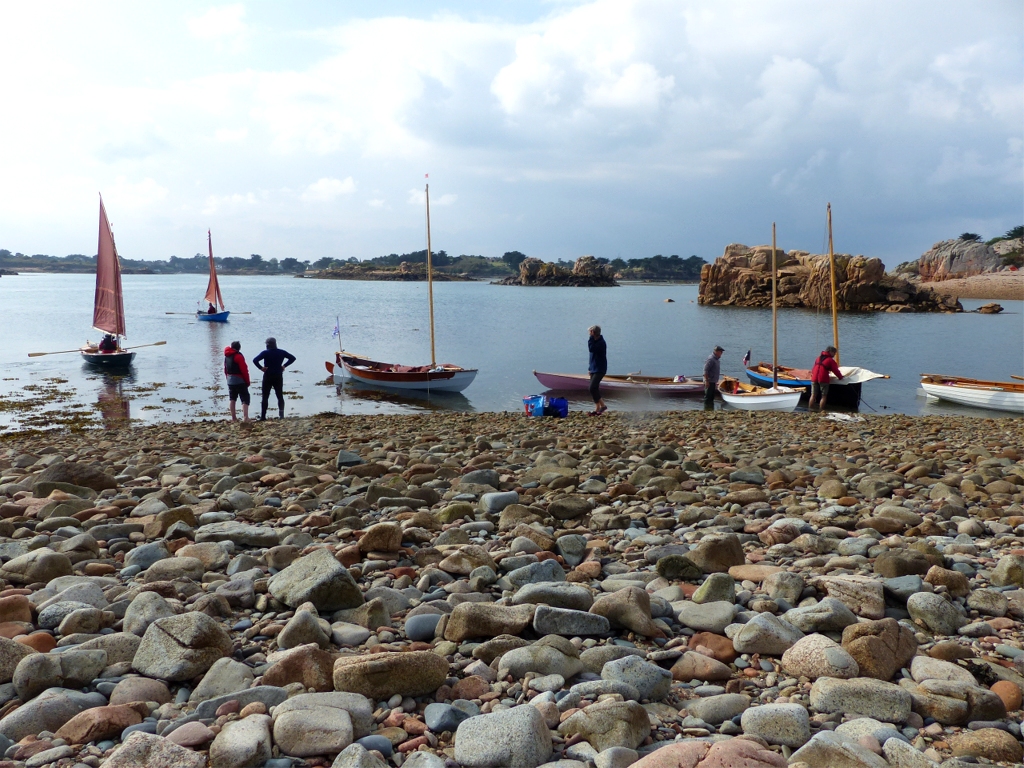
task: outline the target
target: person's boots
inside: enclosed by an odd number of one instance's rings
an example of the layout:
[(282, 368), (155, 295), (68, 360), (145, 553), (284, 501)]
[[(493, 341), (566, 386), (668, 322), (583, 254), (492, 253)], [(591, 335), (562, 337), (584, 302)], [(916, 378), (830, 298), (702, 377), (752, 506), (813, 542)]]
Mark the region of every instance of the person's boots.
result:
[(284, 417), (284, 409), (282, 406), (279, 410), (279, 416), (282, 420)]

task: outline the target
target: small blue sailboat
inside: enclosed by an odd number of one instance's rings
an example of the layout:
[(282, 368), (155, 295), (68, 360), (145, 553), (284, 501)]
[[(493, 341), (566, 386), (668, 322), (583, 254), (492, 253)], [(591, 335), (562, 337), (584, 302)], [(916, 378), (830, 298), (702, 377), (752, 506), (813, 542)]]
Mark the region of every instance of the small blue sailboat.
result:
[(209, 277), (208, 287), (204, 299), (208, 304), (208, 310), (198, 310), (196, 314), (197, 320), (208, 322), (227, 322), (230, 312), (226, 309), (219, 286), (212, 248), (212, 234), (208, 229)]

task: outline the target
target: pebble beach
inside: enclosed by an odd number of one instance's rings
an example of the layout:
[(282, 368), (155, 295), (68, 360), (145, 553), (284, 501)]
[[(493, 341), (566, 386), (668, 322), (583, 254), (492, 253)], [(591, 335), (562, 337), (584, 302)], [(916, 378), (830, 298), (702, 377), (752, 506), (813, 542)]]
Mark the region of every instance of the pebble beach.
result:
[(209, 421), (9, 437), (0, 442), (0, 768), (214, 768), (330, 766), (334, 768), (816, 768), (963, 768), (980, 764), (1020, 765), (1024, 680), (1024, 430), (1019, 420), (951, 416), (839, 415), (687, 411), (532, 419), (513, 413), (341, 416), (330, 414), (249, 424)]

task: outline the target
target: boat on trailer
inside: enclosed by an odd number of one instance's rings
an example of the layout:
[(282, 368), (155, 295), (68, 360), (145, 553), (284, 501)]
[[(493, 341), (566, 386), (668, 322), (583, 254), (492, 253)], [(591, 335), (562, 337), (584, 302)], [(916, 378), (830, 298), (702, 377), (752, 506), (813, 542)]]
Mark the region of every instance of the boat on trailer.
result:
[[(601, 382), (602, 390), (617, 392), (639, 392), (671, 396), (676, 395), (689, 395), (702, 393), (704, 389), (702, 376), (688, 377), (684, 376), (666, 377), (647, 376), (640, 373), (632, 373), (623, 375), (606, 375)], [(533, 374), (543, 386), (556, 391), (587, 391), (590, 385), (590, 377), (586, 374), (574, 374), (542, 372), (534, 370)]]
[(126, 334), (120, 264), (112, 231), (101, 196), (100, 201), (99, 232), (93, 324), (94, 329), (114, 337), (115, 349), (101, 349), (102, 344), (88, 341), (79, 349), (84, 362), (106, 369), (122, 369), (128, 367), (137, 353), (121, 348), (121, 340)]
[(967, 406), (1024, 414), (1024, 382), (1003, 382), (937, 374), (921, 374), (921, 386), (929, 400), (940, 400)]
[(208, 286), (204, 299), (210, 307), (216, 309), (219, 305), (220, 311), (216, 312), (197, 310), (196, 317), (198, 321), (209, 322), (227, 322), (230, 312), (226, 309), (219, 286), (212, 248), (212, 233), (208, 230), (209, 278)]

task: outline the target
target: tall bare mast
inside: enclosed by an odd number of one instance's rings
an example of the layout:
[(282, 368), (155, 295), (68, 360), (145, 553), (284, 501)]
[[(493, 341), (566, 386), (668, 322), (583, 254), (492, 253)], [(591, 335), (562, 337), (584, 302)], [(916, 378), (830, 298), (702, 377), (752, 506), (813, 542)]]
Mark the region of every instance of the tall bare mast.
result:
[(837, 294), (834, 251), (833, 244), (831, 206), (828, 202), (827, 207), (828, 240), (831, 287), (831, 304), (833, 335), (833, 345), (836, 349), (835, 359), (838, 366), (840, 357), (839, 352), (838, 315), (837, 314)]
[(776, 272), (777, 268), (776, 247), (776, 226), (773, 221), (772, 230), (772, 260), (771, 264), (772, 274), (772, 322), (773, 344), (772, 370), (773, 372), (773, 388), (778, 388), (777, 341), (777, 302), (776, 287), (777, 281)]
[(429, 182), (425, 187), (426, 207), (427, 254), (427, 260), (426, 265), (427, 269), (429, 308), (430, 334), (431, 346), (431, 368), (436, 367), (435, 339), (434, 322), (434, 313), (432, 287), (432, 262), (431, 243), (430, 222), (429, 199)]

